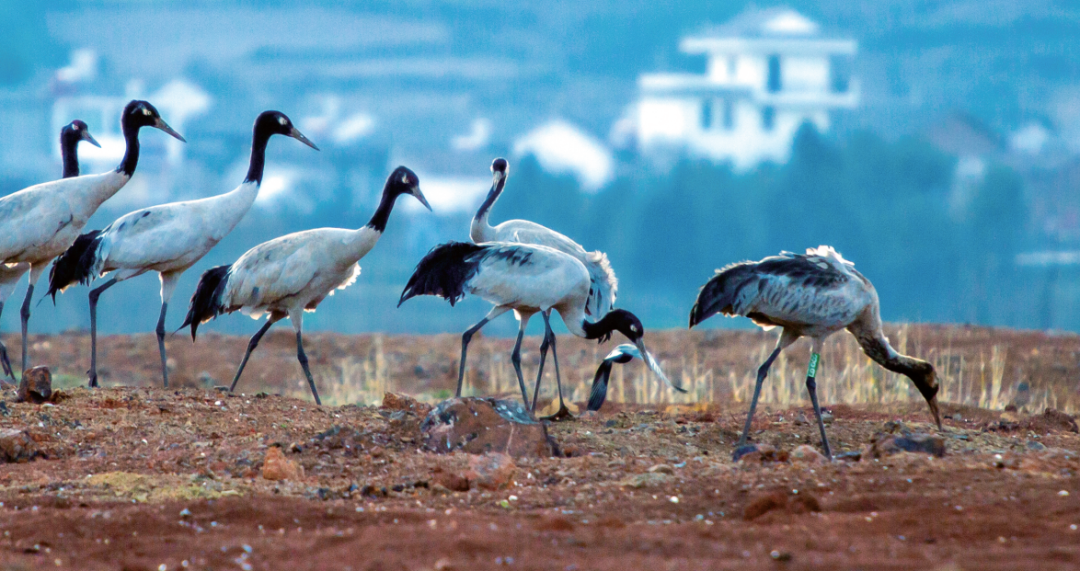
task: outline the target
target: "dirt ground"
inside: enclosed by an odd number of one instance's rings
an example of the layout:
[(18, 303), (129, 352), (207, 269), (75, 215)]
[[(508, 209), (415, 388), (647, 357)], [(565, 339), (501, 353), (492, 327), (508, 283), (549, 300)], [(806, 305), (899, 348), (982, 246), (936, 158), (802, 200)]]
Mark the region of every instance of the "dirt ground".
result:
[[(27, 431), (39, 453), (34, 460), (0, 465), (0, 571), (27, 569), (245, 569), (464, 570), (496, 568), (577, 570), (604, 569), (1077, 569), (1080, 565), (1080, 437), (1060, 418), (1047, 420), (1040, 411), (1000, 412), (944, 403), (946, 456), (906, 453), (874, 459), (808, 463), (782, 458), (799, 444), (819, 444), (809, 407), (764, 405), (756, 416), (752, 440), (777, 447), (780, 460), (732, 462), (731, 456), (746, 409), (738, 404), (633, 406), (608, 402), (600, 413), (548, 427), (567, 457), (519, 460), (505, 488), (454, 491), (443, 485), (469, 469), (466, 454), (439, 455), (421, 450), (418, 413), (368, 406), (316, 407), (310, 400), (252, 392), (290, 356), (285, 338), (273, 337), (251, 380), (253, 391), (231, 396), (178, 374), (180, 389), (154, 388), (156, 353), (151, 337), (107, 337), (114, 380), (129, 376), (148, 386), (66, 390), (56, 404), (15, 403), (12, 391), (2, 393), (0, 428)], [(863, 451), (878, 433), (936, 432), (921, 401), (872, 405), (831, 405), (830, 440), (836, 452)], [(424, 390), (444, 389), (456, 359), (433, 356), (456, 351), (457, 336), (441, 336), (386, 349), (414, 359), (414, 371), (390, 362), (400, 376), (414, 375)], [(246, 340), (217, 336), (200, 357), (177, 349), (177, 371), (208, 370), (215, 380), (228, 376)], [(1029, 358), (1034, 347), (1042, 357), (1024, 365), (1068, 378), (1078, 340), (1050, 337), (1009, 351)], [(83, 336), (35, 339), (36, 355), (60, 373), (77, 370)], [(263, 478), (264, 459), (275, 446), (304, 472), (286, 481)], [(311, 355), (354, 350), (372, 339), (328, 336), (312, 343)], [(680, 341), (660, 336), (652, 343), (670, 359)], [(569, 344), (568, 361), (579, 350), (586, 370), (594, 350)], [(729, 332), (694, 337), (696, 344), (715, 343)], [(506, 340), (482, 340), (501, 352)], [(140, 372), (119, 365), (130, 362), (147, 369)]]

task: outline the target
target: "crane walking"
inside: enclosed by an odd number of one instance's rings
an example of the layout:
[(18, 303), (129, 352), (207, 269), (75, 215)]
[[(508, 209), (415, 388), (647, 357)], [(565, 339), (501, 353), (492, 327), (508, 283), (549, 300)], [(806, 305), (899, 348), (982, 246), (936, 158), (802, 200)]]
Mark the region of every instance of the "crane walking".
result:
[(781, 351), (803, 336), (812, 337), (812, 349), (806, 384), (817, 420), (825, 456), (832, 458), (816, 393), (816, 377), (824, 340), (832, 334), (846, 328), (855, 338), (868, 356), (888, 370), (907, 376), (926, 400), (937, 426), (942, 428), (936, 394), (939, 388), (935, 369), (929, 362), (896, 353), (882, 332), (878, 295), (873, 285), (832, 247), (820, 246), (799, 254), (787, 252), (755, 262), (740, 262), (723, 268), (701, 288), (689, 318), (690, 329), (714, 314), (747, 317), (766, 330), (781, 326), (782, 332), (774, 350), (758, 370), (756, 383), (745, 426), (737, 447), (746, 444), (757, 402), (768, 370)]
[[(590, 277), (587, 269), (576, 257), (546, 246), (499, 242), (479, 244), (450, 242), (433, 248), (417, 265), (402, 294), (398, 305), (417, 295), (433, 295), (446, 299), (452, 306), (468, 292), (478, 296), (496, 306), (482, 320), (464, 333), (462, 340), (462, 363), (467, 355), (467, 347), (472, 335), (492, 319), (512, 309), (519, 322), (519, 330), (511, 357), (525, 406), (530, 405), (520, 366), (520, 349), (525, 329), (530, 318), (538, 312), (544, 317), (547, 332), (545, 336), (554, 356), (556, 352), (554, 334), (550, 333), (549, 316), (552, 309), (558, 311), (570, 332), (580, 337), (605, 341), (617, 330), (635, 344), (655, 374), (676, 390), (686, 392), (670, 382), (647, 350), (643, 342), (644, 328), (636, 316), (625, 310), (613, 310), (595, 322), (589, 321), (585, 311), (590, 289)], [(560, 410), (566, 408), (562, 398), (561, 383), (556, 359), (556, 379), (559, 389)], [(459, 375), (458, 396), (461, 390), (461, 379)]]
[(101, 293), (120, 282), (153, 270), (160, 275), (162, 301), (156, 332), (164, 386), (169, 387), (165, 342), (165, 320), (168, 304), (182, 274), (204, 256), (237, 225), (251, 207), (257, 197), (263, 177), (266, 148), (271, 135), (286, 135), (318, 150), (292, 123), (286, 115), (277, 111), (265, 111), (254, 122), (248, 172), (244, 180), (234, 191), (204, 199), (171, 203), (138, 210), (122, 216), (103, 230), (97, 230), (81, 235), (67, 251), (58, 258), (50, 273), (50, 288), (47, 295), (54, 296), (76, 282), (89, 285), (93, 279), (115, 271), (111, 279), (89, 292), (91, 335), (91, 362), (89, 372), (89, 387), (98, 386), (96, 353), (97, 305)]
[[(598, 251), (588, 252), (580, 245), (566, 236), (539, 224), (525, 220), (510, 220), (493, 227), (488, 221), (491, 209), (503, 192), (508, 177), (509, 163), (503, 158), (495, 158), (490, 168), (493, 175), (492, 187), (473, 219), (470, 228), (470, 237), (474, 243), (501, 242), (546, 246), (574, 257), (586, 267), (590, 278), (590, 288), (585, 310), (586, 314), (597, 320), (612, 309), (616, 298), (618, 284), (616, 276), (605, 253)], [(555, 336), (548, 326), (550, 315), (549, 309), (544, 316), (545, 332), (540, 348), (540, 363), (534, 388), (533, 405), (535, 409), (548, 348)], [(458, 397), (461, 389), (465, 367), (465, 346), (468, 342), (463, 342), (462, 356), (459, 366)], [(552, 418), (562, 418), (569, 415), (569, 411), (562, 407)], [(558, 371), (557, 357), (554, 364)]]
[[(75, 120), (61, 129), (60, 140), (62, 163), (62, 178), (65, 179), (79, 176), (80, 170), (77, 152), (77, 146), (80, 141), (85, 141), (100, 148), (100, 144), (96, 141), (90, 133), (86, 123), (80, 120)], [(18, 282), (25, 273), (30, 270), (30, 264), (25, 262), (6, 264), (0, 261), (0, 313), (2, 313), (4, 302), (13, 292)], [(0, 340), (0, 366), (5, 374), (14, 381), (14, 376), (5, 346)], [(29, 287), (23, 303), (22, 313), (28, 320), (32, 290)], [(25, 371), (27, 363), (26, 349), (24, 346), (22, 367)], [(22, 334), (26, 338), (26, 324), (24, 320)]]
[(230, 392), (234, 391), (251, 354), (263, 336), (274, 323), (289, 316), (296, 334), (297, 356), (316, 404), (321, 404), (303, 347), (302, 334), (303, 312), (315, 310), (320, 303), (337, 289), (344, 289), (356, 281), (361, 269), (357, 263), (373, 248), (383, 233), (396, 200), (401, 195), (412, 195), (430, 210), (430, 206), (420, 189), (418, 177), (408, 168), (399, 165), (386, 180), (379, 205), (368, 224), (358, 230), (323, 228), (289, 234), (255, 246), (230, 265), (219, 266), (204, 272), (199, 281), (182, 328), (190, 325), (193, 342), (199, 325), (224, 313), (239, 311), (256, 319), (269, 313), (266, 323), (252, 337), (230, 387)]

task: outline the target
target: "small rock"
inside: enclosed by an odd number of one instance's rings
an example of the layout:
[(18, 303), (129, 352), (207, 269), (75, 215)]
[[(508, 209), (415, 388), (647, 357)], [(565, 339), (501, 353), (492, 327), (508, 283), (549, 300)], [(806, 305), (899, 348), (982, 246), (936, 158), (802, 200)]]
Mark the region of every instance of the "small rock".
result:
[(788, 455), (785, 451), (780, 451), (768, 444), (750, 444), (737, 448), (733, 454), (733, 460), (737, 462), (741, 461), (748, 462), (784, 462), (788, 460)]
[(621, 486), (638, 489), (642, 488), (657, 487), (665, 485), (672, 481), (674, 477), (666, 473), (650, 472), (640, 474), (632, 475), (619, 482)]
[(385, 392), (383, 398), (381, 408), (385, 410), (398, 411), (406, 411), (413, 412), (420, 416), (426, 415), (431, 410), (431, 406), (420, 402), (408, 396), (390, 392)]
[(0, 462), (24, 462), (32, 460), (37, 457), (42, 455), (38, 449), (35, 442), (26, 431), (14, 429), (0, 429)]
[(1052, 408), (1046, 408), (1042, 418), (1043, 422), (1050, 427), (1075, 433), (1080, 432), (1080, 428), (1075, 420), (1071, 416), (1067, 414)]
[(19, 385), (16, 402), (31, 402), (36, 404), (40, 404), (49, 401), (52, 395), (51, 380), (51, 373), (47, 366), (39, 366), (27, 370), (23, 372), (22, 379)]
[(665, 464), (659, 464), (651, 467), (646, 471), (653, 473), (659, 473), (663, 474), (674, 475), (674, 469), (672, 466)]
[(920, 433), (907, 436), (885, 435), (879, 434), (874, 437), (867, 449), (863, 454), (863, 458), (879, 458), (903, 452), (909, 452), (924, 453), (939, 457), (943, 457), (946, 453), (945, 440), (940, 436)]
[(1028, 450), (1037, 451), (1045, 450), (1046, 446), (1039, 442), (1034, 440), (1028, 440), (1026, 443), (1026, 447)]
[(481, 489), (496, 490), (508, 486), (516, 470), (517, 466), (509, 455), (499, 452), (481, 454), (469, 457), (469, 470), (467, 474), (469, 481)]
[(450, 398), (440, 403), (428, 413), (421, 426), (424, 447), (431, 452), (446, 453), (458, 450), (474, 454), (482, 454), (488, 452), (500, 452), (515, 457), (549, 457), (562, 455), (557, 444), (548, 434), (545, 425), (534, 420), (531, 414), (518, 401), (476, 397)]
[(858, 462), (861, 458), (861, 451), (849, 451), (843, 452), (834, 455), (834, 459), (839, 460)]
[(790, 452), (789, 457), (793, 462), (818, 463), (824, 463), (829, 460), (812, 446), (803, 444), (797, 447)]
[(262, 469), (262, 477), (267, 480), (275, 481), (288, 480), (298, 480), (304, 478), (304, 471), (302, 466), (296, 461), (286, 458), (279, 447), (274, 446), (267, 450)]

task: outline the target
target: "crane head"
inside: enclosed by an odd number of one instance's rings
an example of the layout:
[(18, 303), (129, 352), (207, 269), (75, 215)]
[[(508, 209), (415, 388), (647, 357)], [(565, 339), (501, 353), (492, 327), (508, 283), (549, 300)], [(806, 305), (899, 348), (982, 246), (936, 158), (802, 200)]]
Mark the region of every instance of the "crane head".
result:
[(100, 144), (92, 137), (85, 122), (76, 119), (63, 128), (61, 132), (61, 140), (67, 142), (76, 143), (79, 141), (86, 141), (95, 146), (100, 148)]
[(508, 174), (508, 163), (506, 159), (500, 157), (493, 160), (490, 168), (496, 183), (506, 178)]
[(272, 135), (282, 135), (294, 138), (306, 145), (316, 150), (321, 150), (298, 130), (291, 121), (288, 116), (281, 112), (272, 110), (268, 110), (260, 114), (256, 120), (253, 128), (256, 136), (261, 135), (268, 138)]
[(905, 374), (916, 386), (927, 402), (929, 408), (936, 424), (940, 430), (942, 426), (937, 397), (940, 388), (935, 368), (928, 362), (913, 358), (914, 364)]
[(404, 166), (398, 166), (391, 174), (387, 181), (387, 187), (384, 192), (388, 191), (392, 193), (394, 197), (406, 194), (414, 196), (418, 200), (430, 211), (431, 207), (426, 199), (420, 189), (418, 176), (410, 169)]
[(168, 125), (161, 117), (159, 112), (153, 105), (146, 101), (138, 100), (132, 100), (125, 107), (121, 120), (125, 133), (129, 133), (129, 129), (138, 129), (142, 127), (153, 127), (161, 130), (181, 141), (186, 143), (186, 139)]

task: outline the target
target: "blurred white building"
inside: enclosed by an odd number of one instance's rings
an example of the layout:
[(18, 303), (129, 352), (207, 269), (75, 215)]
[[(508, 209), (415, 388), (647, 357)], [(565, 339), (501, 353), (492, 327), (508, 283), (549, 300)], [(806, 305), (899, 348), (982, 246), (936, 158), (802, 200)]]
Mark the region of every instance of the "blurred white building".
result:
[(792, 9), (749, 10), (720, 26), (713, 26), (681, 39), (680, 50), (686, 54), (706, 56), (706, 74), (654, 73), (639, 76), (640, 97), (633, 111), (637, 143), (644, 155), (676, 148), (717, 162), (730, 161), (736, 169), (745, 170), (763, 161), (787, 162), (793, 138), (802, 124), (809, 121), (821, 132), (829, 130), (831, 110), (856, 107), (859, 99), (858, 83), (850, 77), (851, 61), (858, 47), (855, 40), (823, 36), (819, 25)]

